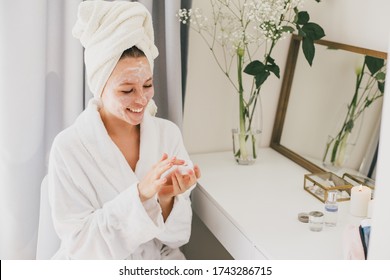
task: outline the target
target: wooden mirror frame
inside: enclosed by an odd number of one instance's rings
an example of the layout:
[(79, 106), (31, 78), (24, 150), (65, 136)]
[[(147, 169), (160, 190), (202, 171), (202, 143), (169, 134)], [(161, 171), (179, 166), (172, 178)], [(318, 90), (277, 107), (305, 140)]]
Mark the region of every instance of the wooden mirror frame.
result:
[[(286, 63), (286, 66), (283, 78), (282, 86), (277, 108), (270, 146), (275, 150), (298, 164), (312, 173), (323, 172), (328, 171), (317, 165), (284, 146), (280, 144), (289, 101), (291, 88), (293, 80), (298, 57), (301, 39), (298, 35), (292, 35)], [(370, 56), (387, 59), (387, 53), (363, 48), (324, 40), (319, 40), (314, 42), (319, 45), (323, 45), (333, 49), (339, 49)], [(315, 64), (315, 57), (313, 62)]]

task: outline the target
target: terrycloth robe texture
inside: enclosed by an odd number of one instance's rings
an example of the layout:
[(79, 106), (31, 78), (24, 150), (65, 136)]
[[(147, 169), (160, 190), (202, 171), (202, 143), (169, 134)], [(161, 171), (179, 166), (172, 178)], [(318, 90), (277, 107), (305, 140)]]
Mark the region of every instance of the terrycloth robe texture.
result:
[(53, 213), (53, 220), (56, 231), (61, 240), (61, 247), (53, 258), (58, 259), (156, 259), (185, 258), (177, 248), (188, 242), (190, 236), (192, 213), (189, 195), (194, 186), (184, 193), (175, 197), (173, 209), (164, 224), (161, 209), (155, 197), (143, 203), (140, 201), (137, 184), (161, 157), (163, 153), (183, 159), (192, 167), (192, 164), (183, 144), (180, 130), (172, 122), (145, 114), (141, 127), (140, 150), (139, 160), (133, 173), (122, 153), (109, 136), (98, 112), (99, 102), (93, 99), (85, 111), (80, 115), (74, 124), (59, 134), (54, 141), (50, 156), (48, 179), (49, 183), (49, 198)]
[(135, 46), (144, 52), (153, 72), (153, 64), (154, 60), (158, 55), (158, 50), (154, 43), (154, 34), (151, 16), (147, 9), (141, 4), (136, 2), (120, 1), (115, 1), (111, 2), (96, 0), (94, 1), (85, 1), (80, 3), (78, 11), (78, 19), (72, 31), (74, 37), (78, 38), (85, 49), (84, 54), (88, 84), (91, 91), (96, 98), (100, 97), (105, 84), (123, 52), (127, 49)]

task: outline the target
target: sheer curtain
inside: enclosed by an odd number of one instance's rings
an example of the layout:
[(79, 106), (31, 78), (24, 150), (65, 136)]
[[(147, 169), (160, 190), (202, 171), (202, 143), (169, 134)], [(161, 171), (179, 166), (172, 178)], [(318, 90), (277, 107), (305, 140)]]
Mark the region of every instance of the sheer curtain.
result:
[(12, 1), (0, 0), (0, 132), (0, 259), (35, 259), (41, 180), (47, 172), (47, 156), (54, 136), (61, 130), (72, 123), (83, 108), (83, 82), (82, 49), (78, 41), (71, 36), (71, 29), (76, 19), (78, 5), (81, 0), (16, 0)]
[(151, 0), (139, 0), (139, 2), (145, 5), (152, 14), (155, 37), (155, 43), (159, 50), (159, 55), (155, 62), (154, 77), (155, 91), (155, 95), (154, 99), (158, 107), (158, 111), (157, 116), (171, 120), (180, 127), (182, 127), (183, 109), (185, 90), (186, 68), (187, 66), (186, 61), (188, 41), (188, 32), (186, 28), (181, 26), (176, 16), (179, 9), (184, 7), (188, 8), (192, 1), (188, 0), (155, 1)]
[[(78, 3), (82, 0), (16, 0), (12, 1), (0, 0), (0, 222), (0, 259), (34, 259), (36, 248), (40, 192), (40, 184), (47, 171), (47, 160), (52, 141), (56, 134), (74, 122), (91, 96), (83, 79), (83, 51), (79, 41), (72, 37), (71, 30), (76, 20)], [(160, 54), (155, 63), (155, 98), (158, 108), (158, 116), (169, 119), (181, 127), (184, 95), (182, 79), (186, 74), (182, 71), (181, 54), (181, 39), (184, 44), (188, 41), (185, 37), (180, 38), (181, 27), (175, 15), (180, 7), (188, 7), (190, 0), (153, 1), (149, 0), (140, 0), (150, 11), (153, 17), (156, 41)]]

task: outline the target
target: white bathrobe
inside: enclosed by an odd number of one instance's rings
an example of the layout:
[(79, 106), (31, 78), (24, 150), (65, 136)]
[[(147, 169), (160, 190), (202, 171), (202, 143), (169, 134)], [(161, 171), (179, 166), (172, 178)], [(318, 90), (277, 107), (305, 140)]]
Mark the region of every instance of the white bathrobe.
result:
[(186, 160), (188, 164), (192, 165), (183, 143), (180, 131), (173, 122), (150, 116), (147, 112), (141, 125), (140, 156), (134, 173), (119, 149), (110, 138), (100, 117), (97, 102), (92, 101), (72, 126), (63, 131), (56, 138), (51, 149), (49, 168), (49, 198), (53, 213), (54, 227), (61, 240), (61, 247), (53, 258), (58, 259), (170, 259), (185, 258), (178, 248), (188, 242), (190, 236), (192, 213), (189, 195), (194, 186), (184, 193), (175, 197), (173, 209), (164, 224), (159, 204), (155, 197), (143, 203), (140, 201), (137, 184), (161, 157), (163, 153)]

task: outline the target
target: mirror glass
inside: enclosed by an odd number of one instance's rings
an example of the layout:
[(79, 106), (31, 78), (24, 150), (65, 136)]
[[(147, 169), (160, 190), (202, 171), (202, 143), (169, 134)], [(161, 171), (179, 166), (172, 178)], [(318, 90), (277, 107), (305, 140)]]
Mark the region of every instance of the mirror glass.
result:
[[(380, 89), (384, 84), (380, 74), (385, 68), (386, 53), (328, 41), (320, 40), (316, 42), (314, 62), (312, 66), (308, 65), (300, 48), (301, 41), (298, 36), (292, 36), (289, 52), (271, 143), (271, 147), (293, 160), (312, 172), (332, 171), (340, 176), (346, 172), (375, 178), (376, 154), (379, 136), (379, 132), (383, 95)], [(369, 60), (365, 63), (367, 55)]]

